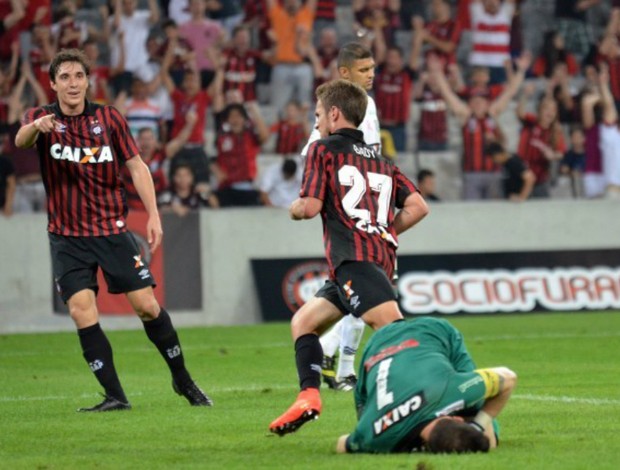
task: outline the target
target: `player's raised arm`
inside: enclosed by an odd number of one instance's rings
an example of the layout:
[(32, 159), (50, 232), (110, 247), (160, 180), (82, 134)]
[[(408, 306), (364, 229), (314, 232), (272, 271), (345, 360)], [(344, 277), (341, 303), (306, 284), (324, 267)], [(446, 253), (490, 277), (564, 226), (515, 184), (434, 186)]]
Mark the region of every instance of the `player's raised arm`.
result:
[(15, 145), (20, 148), (29, 148), (33, 146), (40, 132), (41, 133), (48, 133), (55, 130), (56, 124), (53, 114), (48, 114), (36, 119), (32, 122), (24, 125), (20, 128), (15, 138)]

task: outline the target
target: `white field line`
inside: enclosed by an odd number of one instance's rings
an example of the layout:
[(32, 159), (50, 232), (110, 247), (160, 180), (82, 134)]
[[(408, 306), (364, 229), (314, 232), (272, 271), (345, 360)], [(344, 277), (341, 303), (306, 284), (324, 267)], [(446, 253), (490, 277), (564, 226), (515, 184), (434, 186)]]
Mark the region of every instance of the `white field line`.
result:
[[(592, 405), (597, 406), (620, 406), (620, 400), (614, 399), (562, 396), (557, 396), (526, 394), (515, 394), (510, 398), (519, 400), (549, 402), (564, 404)], [(296, 390), (295, 384), (276, 384), (272, 385), (251, 384), (241, 387), (208, 387), (208, 394), (229, 393), (259, 392), (269, 390)], [(52, 395), (48, 396), (0, 396), (0, 403), (23, 402), (40, 401), (61, 400), (90, 399), (100, 397), (98, 394), (82, 394), (77, 396)], [(146, 392), (131, 392), (131, 396), (140, 396), (148, 394)], [(150, 396), (153, 392), (148, 393)]]
[[(481, 341), (503, 341), (553, 339), (572, 339), (595, 338), (607, 338), (620, 337), (620, 332), (608, 332), (604, 333), (557, 333), (513, 335), (488, 335), (468, 336), (465, 343), (471, 343)], [(182, 346), (184, 351), (195, 351), (218, 350), (223, 349), (232, 352), (236, 350), (290, 348), (292, 352), (293, 345), (292, 341), (288, 342), (281, 342), (250, 344), (243, 344), (231, 346), (224, 346), (218, 343), (212, 344)], [(48, 351), (0, 351), (0, 357), (21, 357), (46, 355)], [(143, 346), (118, 349), (124, 353), (151, 353), (156, 350), (153, 346), (147, 344)], [(75, 349), (62, 351), (55, 351), (55, 355), (62, 354), (75, 354)]]

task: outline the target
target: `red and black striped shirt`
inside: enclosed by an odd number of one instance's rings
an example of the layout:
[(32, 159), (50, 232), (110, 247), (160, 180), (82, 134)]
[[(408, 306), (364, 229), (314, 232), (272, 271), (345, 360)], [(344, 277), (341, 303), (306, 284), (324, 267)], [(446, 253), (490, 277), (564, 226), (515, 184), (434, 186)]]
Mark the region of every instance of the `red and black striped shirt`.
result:
[(218, 132), (216, 141), (217, 155), (217, 164), (226, 174), (226, 179), (218, 183), (218, 188), (221, 189), (230, 187), (236, 183), (249, 182), (253, 181), (256, 177), (257, 171), (257, 164), (256, 159), (260, 150), (260, 145), (257, 134), (249, 124), (241, 133), (236, 133), (232, 132), (227, 124), (224, 124)]
[(374, 83), (375, 99), (377, 106), (381, 125), (397, 125), (406, 123), (409, 119), (412, 87), (415, 74), (413, 70), (404, 67), (400, 72), (394, 73), (388, 73), (384, 67), (380, 67)]
[(232, 89), (237, 89), (241, 91), (243, 95), (244, 101), (256, 101), (256, 86), (257, 66), (260, 59), (260, 52), (253, 50), (248, 51), (244, 54), (240, 55), (233, 50), (225, 51), (226, 63), (224, 73), (224, 92), (228, 91)]
[(521, 120), (522, 126), (517, 154), (525, 161), (536, 176), (536, 183), (543, 183), (549, 180), (551, 164), (540, 148), (539, 144), (551, 147), (554, 151), (564, 153), (566, 149), (562, 132), (560, 128), (554, 126), (544, 129), (538, 124), (536, 115), (528, 114)]
[(448, 143), (447, 116), (447, 106), (441, 95), (432, 91), (427, 85), (424, 90), (419, 104), (421, 109), (419, 121), (419, 125), (418, 140), (431, 143)]
[[(462, 30), (462, 27), (460, 23), (452, 19), (442, 23), (435, 21), (429, 22), (425, 27), (431, 36), (442, 41), (453, 43), (457, 47), (459, 43)], [(452, 53), (447, 53), (437, 48), (428, 49), (427, 54), (431, 53), (443, 59), (445, 64), (449, 64), (456, 63), (456, 47)]]
[(336, 21), (336, 0), (318, 0), (315, 15), (315, 19), (319, 19), (331, 21)]
[(495, 119), (488, 115), (481, 118), (477, 118), (472, 114), (462, 127), (463, 150), (463, 172), (495, 172), (497, 168), (492, 158), (484, 153), (489, 143), (501, 141), (502, 137), (501, 131), (498, 124)]
[(332, 279), (337, 267), (345, 261), (364, 261), (373, 262), (383, 268), (389, 278), (393, 275), (397, 237), (393, 224), (397, 208), (402, 208), (407, 197), (418, 189), (407, 179), (393, 163), (383, 158), (363, 142), (363, 132), (356, 129), (340, 129), (325, 139), (321, 139), (313, 143), (308, 150), (300, 196), (317, 198), (323, 201), (322, 215), (324, 245)]
[(304, 146), (308, 136), (304, 126), (302, 123), (292, 123), (285, 121), (279, 121), (272, 126), (271, 131), (277, 134), (276, 153), (281, 154), (293, 154), (298, 155)]
[(87, 101), (83, 113), (77, 116), (65, 116), (57, 103), (30, 109), (26, 112), (22, 124), (28, 124), (47, 114), (54, 114), (57, 125), (57, 131), (38, 135), (36, 143), (43, 180), (47, 194), (48, 232), (66, 236), (104, 236), (125, 232), (127, 208), (123, 195), (123, 184), (119, 173), (123, 162), (139, 154), (138, 148), (133, 140), (126, 121), (114, 107), (94, 104)]

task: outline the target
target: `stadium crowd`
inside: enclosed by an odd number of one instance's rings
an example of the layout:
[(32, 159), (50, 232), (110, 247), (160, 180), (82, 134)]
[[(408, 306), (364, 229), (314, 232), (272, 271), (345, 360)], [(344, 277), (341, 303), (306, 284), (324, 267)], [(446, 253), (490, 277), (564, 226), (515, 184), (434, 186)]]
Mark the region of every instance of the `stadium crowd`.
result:
[[(371, 47), (377, 66), (373, 93), (381, 122), (384, 155), (395, 160), (418, 181), (425, 197), (435, 201), (443, 188), (434, 181), (446, 181), (441, 165), (432, 165), (436, 154), (457, 153), (462, 199), (471, 200), (504, 198), (515, 201), (562, 196), (561, 187), (566, 187), (565, 197), (620, 197), (620, 134), (617, 115), (620, 104), (620, 0), (215, 0), (0, 0), (0, 206), (4, 215), (45, 210), (45, 195), (35, 149), (17, 149), (13, 141), (26, 108), (55, 100), (48, 76), (49, 61), (62, 48), (82, 48), (91, 61), (89, 100), (116, 106), (128, 121), (143, 158), (151, 170), (161, 208), (182, 215), (191, 209), (262, 205), (287, 207), (297, 197), (303, 170), (299, 154), (311, 131), (314, 110), (313, 93), (317, 86), (338, 76), (336, 62), (339, 46), (355, 39)], [(127, 198), (130, 208), (139, 210), (142, 204), (127, 177)]]

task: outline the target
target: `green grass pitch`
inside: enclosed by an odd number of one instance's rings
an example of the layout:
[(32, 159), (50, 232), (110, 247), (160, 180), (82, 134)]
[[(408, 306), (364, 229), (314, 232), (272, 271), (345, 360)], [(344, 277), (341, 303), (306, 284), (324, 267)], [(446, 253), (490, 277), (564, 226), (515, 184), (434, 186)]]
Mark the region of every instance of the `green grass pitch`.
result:
[(319, 420), (306, 424), (298, 432), (281, 438), (267, 433), (268, 423), (288, 407), (297, 393), (292, 344), (287, 323), (244, 327), (180, 329), (180, 333), (190, 371), (215, 402), (213, 409), (193, 408), (173, 393), (165, 365), (142, 331), (108, 331), (113, 346), (118, 370), (134, 410), (127, 412), (87, 415), (76, 413), (75, 408), (98, 403), (98, 386), (82, 358), (76, 334), (0, 335), (0, 468), (5, 469), (232, 468), (343, 469), (620, 469), (620, 312), (599, 313), (537, 314), (502, 316), (456, 317), (451, 320), (464, 334), (468, 347), (479, 367), (505, 365), (519, 373), (519, 386), (501, 417), (501, 447), (487, 455), (445, 456), (413, 455), (335, 455), (334, 447), (337, 437), (352, 430), (355, 420), (352, 394), (323, 390), (324, 411)]

